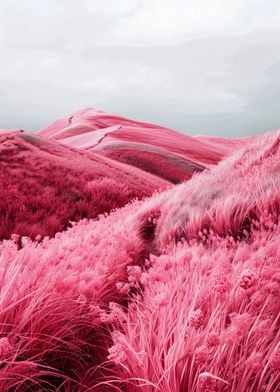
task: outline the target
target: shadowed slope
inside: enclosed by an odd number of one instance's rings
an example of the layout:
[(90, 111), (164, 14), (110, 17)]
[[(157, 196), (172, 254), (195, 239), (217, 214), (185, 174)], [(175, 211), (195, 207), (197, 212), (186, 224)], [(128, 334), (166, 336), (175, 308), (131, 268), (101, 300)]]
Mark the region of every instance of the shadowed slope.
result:
[(168, 182), (130, 166), (112, 160), (97, 154), (87, 154), (86, 152), (65, 146), (56, 141), (25, 132), (13, 131), (0, 133), (0, 186), (2, 190), (0, 208), (0, 238), (9, 238), (11, 234), (15, 234), (27, 236), (34, 238), (38, 235), (45, 236), (51, 236), (69, 226), (69, 221), (77, 221), (83, 218), (93, 218), (100, 214), (122, 206), (135, 197), (141, 198), (152, 194), (156, 189), (165, 188), (170, 184)]

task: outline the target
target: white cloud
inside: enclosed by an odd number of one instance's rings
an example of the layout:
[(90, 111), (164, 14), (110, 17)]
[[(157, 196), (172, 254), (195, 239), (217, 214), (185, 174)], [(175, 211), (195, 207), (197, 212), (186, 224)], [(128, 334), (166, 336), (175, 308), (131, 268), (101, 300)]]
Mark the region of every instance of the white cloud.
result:
[(53, 68), (54, 67), (58, 67), (60, 63), (60, 61), (57, 57), (53, 56), (50, 57), (43, 57), (40, 61), (39, 59), (38, 64), (37, 62), (38, 67), (49, 68), (49, 67)]
[(117, 89), (110, 78), (100, 77), (102, 78), (88, 80), (78, 84), (71, 86), (75, 89), (80, 90), (86, 89), (87, 90), (99, 92), (103, 93), (103, 94), (115, 92)]
[(92, 0), (86, 3), (93, 17), (98, 15), (106, 21), (110, 20), (112, 23), (109, 29), (110, 33), (100, 38), (99, 44), (131, 45), (149, 46), (159, 44), (164, 45), (210, 35), (235, 35), (246, 33), (265, 28), (278, 28), (280, 20), (280, 6), (278, 0), (188, 0), (151, 0), (147, 1), (135, 0), (122, 0), (117, 2), (113, 0)]
[(134, 11), (136, 11), (139, 6), (141, 6), (142, 0), (117, 0), (119, 1), (111, 0), (107, 0), (103, 1), (97, 0), (89, 0), (85, 2), (85, 9), (94, 15), (98, 14), (101, 17), (108, 19), (112, 19), (129, 16)]
[(131, 45), (148, 46), (168, 44), (211, 35), (232, 35), (251, 32), (260, 29), (270, 29), (279, 27), (280, 17), (280, 5), (278, 0), (169, 0), (82, 0), (78, 2), (74, 0), (46, 0), (42, 1), (30, 0), (8, 0), (2, 7), (0, 19), (4, 42), (16, 44), (49, 43), (59, 42), (71, 49), (92, 46)]
[(0, 73), (0, 128), (12, 125), (35, 129), (51, 119), (84, 106), (94, 106), (105, 110), (160, 123), (194, 132), (206, 130), (213, 134), (217, 130), (241, 129), (256, 132), (280, 125), (280, 117), (277, 113), (275, 102), (280, 99), (280, 77), (276, 70), (280, 63), (279, 47), (280, 43), (280, 0), (82, 0), (78, 2), (74, 0), (7, 0), (1, 4), (0, 25), (0, 48), (1, 52)]

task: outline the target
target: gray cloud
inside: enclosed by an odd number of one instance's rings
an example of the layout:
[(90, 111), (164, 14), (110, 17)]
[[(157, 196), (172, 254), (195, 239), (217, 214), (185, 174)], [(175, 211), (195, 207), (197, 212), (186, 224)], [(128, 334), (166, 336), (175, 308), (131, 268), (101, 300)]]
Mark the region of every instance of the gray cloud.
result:
[(32, 0), (8, 0), (0, 17), (0, 48), (2, 53), (0, 67), (0, 128), (20, 127), (26, 129), (35, 130), (52, 120), (84, 106), (91, 106), (136, 119), (158, 123), (192, 134), (207, 134), (227, 136), (244, 136), (280, 127), (280, 116), (277, 104), (280, 98), (280, 31), (278, 27), (280, 19), (280, 8), (276, 0), (238, 0), (231, 2), (216, 0), (211, 1), (201, 0), (186, 2), (177, 0), (147, 1), (126, 0), (114, 1), (81, 1), (78, 6), (73, 0), (56, 2), (49, 0), (43, 2)]

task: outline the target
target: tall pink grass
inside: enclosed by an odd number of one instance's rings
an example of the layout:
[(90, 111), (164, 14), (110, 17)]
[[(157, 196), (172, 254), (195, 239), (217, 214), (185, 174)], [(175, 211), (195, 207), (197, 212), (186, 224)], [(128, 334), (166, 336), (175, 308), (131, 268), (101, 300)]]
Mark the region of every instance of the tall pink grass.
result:
[(46, 237), (39, 243), (26, 237), (22, 239), (22, 249), (18, 249), (16, 236), (0, 244), (0, 391), (7, 392), (44, 391), (83, 392), (88, 391), (199, 392), (276, 392), (280, 390), (280, 316), (279, 209), (280, 155), (278, 134), (272, 133), (258, 139), (208, 171), (193, 177), (190, 181), (141, 201), (135, 201), (95, 220), (83, 220), (53, 238)]
[(112, 335), (114, 344), (109, 351), (108, 359), (116, 364), (116, 372), (124, 384), (126, 391), (186, 391), (275, 392), (280, 390), (279, 358), (280, 330), (280, 266), (279, 262), (280, 246), (278, 242), (280, 232), (279, 217), (279, 176), (280, 162), (279, 139), (277, 135), (270, 134), (230, 157), (208, 173), (204, 173), (149, 202), (151, 211), (157, 207), (161, 210), (152, 241), (156, 256), (150, 256), (138, 277), (137, 292), (133, 294), (128, 307), (127, 318)]

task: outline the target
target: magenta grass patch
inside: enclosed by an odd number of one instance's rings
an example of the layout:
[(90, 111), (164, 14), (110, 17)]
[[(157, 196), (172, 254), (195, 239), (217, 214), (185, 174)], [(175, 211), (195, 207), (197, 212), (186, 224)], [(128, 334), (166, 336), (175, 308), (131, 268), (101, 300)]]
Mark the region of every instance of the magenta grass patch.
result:
[[(280, 163), (279, 132), (273, 132), (242, 142), (184, 137), (177, 132), (172, 145), (170, 131), (162, 128), (162, 141), (156, 132), (160, 127), (135, 122), (86, 109), (76, 114), (69, 120), (59, 120), (35, 135), (21, 131), (6, 132), (1, 135), (1, 160), (0, 327), (0, 391), (11, 392), (43, 391), (76, 392), (96, 391), (151, 392), (280, 392), (280, 220)], [(174, 186), (165, 168), (171, 155), (175, 174), (182, 170), (182, 160), (192, 162), (193, 168), (200, 165), (207, 170), (193, 170), (186, 181)], [(102, 133), (96, 150), (90, 144), (73, 146), (73, 140), (80, 135), (113, 126), (106, 139)], [(108, 156), (108, 151), (123, 151), (136, 127), (139, 135), (130, 146), (131, 155), (135, 150), (134, 163), (125, 155)], [(155, 152), (160, 150), (163, 161), (155, 161)], [(147, 147), (142, 160), (139, 164), (144, 143)]]

